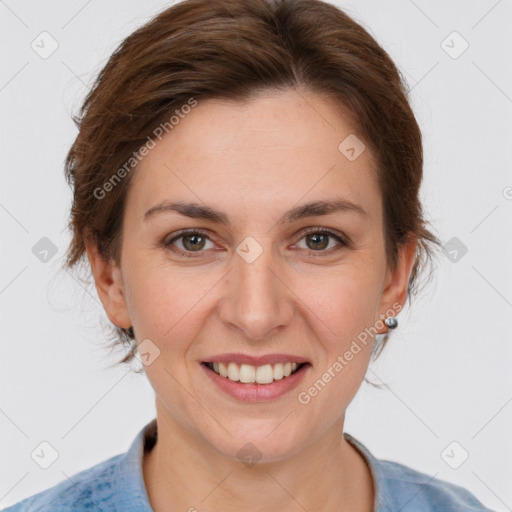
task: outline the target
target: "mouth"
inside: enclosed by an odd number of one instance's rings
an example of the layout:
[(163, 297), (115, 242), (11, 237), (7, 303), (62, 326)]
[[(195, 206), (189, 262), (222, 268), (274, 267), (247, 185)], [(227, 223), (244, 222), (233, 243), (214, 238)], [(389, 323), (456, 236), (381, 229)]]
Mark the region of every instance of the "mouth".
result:
[(256, 385), (269, 385), (278, 381), (285, 380), (298, 373), (304, 368), (312, 365), (308, 362), (301, 363), (291, 362), (268, 364), (257, 366), (246, 364), (240, 364), (233, 362), (210, 362), (206, 361), (201, 363), (204, 366), (210, 371), (227, 380), (241, 384)]

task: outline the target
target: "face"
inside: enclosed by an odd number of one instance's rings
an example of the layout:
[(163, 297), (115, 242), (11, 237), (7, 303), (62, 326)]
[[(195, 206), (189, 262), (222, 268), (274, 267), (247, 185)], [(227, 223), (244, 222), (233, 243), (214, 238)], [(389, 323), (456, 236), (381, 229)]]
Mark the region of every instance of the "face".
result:
[[(149, 152), (134, 172), (126, 203), (120, 268), (97, 257), (92, 246), (87, 246), (99, 294), (111, 321), (121, 327), (133, 326), (138, 342), (149, 339), (150, 354), (145, 371), (157, 397), (157, 412), (208, 447), (232, 459), (248, 441), (257, 447), (264, 460), (280, 460), (310, 445), (342, 422), (344, 413), (365, 376), (374, 341), (371, 332), (387, 332), (380, 319), (404, 303), (407, 282), (413, 261), (414, 247), (402, 251), (396, 270), (387, 269), (384, 247), (382, 203), (370, 150), (366, 148), (355, 160), (339, 150), (340, 142), (355, 132), (330, 99), (304, 90), (260, 94), (247, 103), (212, 100), (201, 101)], [(228, 353), (258, 356), (281, 354), (307, 362), (293, 388), (270, 399), (238, 399), (215, 383), (220, 379), (202, 364)], [(323, 209), (324, 204), (343, 201), (345, 208)], [(175, 204), (195, 204), (197, 208), (175, 208)], [(303, 208), (307, 203), (325, 202), (315, 207)], [(354, 343), (370, 331), (367, 341)], [(319, 378), (323, 384), (310, 391)], [(237, 387), (263, 387), (237, 383)]]

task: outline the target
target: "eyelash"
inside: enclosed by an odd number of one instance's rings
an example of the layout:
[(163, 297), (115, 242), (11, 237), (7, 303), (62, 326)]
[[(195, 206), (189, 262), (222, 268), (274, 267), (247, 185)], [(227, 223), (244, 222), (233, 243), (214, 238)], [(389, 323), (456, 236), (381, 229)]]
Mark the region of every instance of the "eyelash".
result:
[[(343, 237), (337, 233), (327, 228), (315, 227), (317, 228), (308, 228), (303, 231), (303, 235), (300, 240), (309, 234), (325, 234), (335, 239), (340, 243), (339, 247), (321, 251), (307, 250), (312, 255), (316, 256), (324, 254), (329, 255), (342, 249), (343, 248), (351, 248), (351, 243), (348, 237)], [(205, 237), (211, 241), (207, 233), (200, 229), (195, 229), (193, 228), (181, 231), (169, 241), (163, 241), (164, 247), (180, 255), (191, 258), (200, 256), (205, 251), (187, 251), (180, 249), (178, 249), (172, 244), (176, 241), (188, 235), (192, 235), (197, 234)]]

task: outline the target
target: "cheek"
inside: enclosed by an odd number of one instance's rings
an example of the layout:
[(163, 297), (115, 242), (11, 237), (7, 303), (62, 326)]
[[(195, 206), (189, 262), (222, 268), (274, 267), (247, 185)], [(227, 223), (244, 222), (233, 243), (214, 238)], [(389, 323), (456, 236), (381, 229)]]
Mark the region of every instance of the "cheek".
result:
[(309, 412), (315, 414), (325, 414), (325, 410), (330, 410), (328, 404), (336, 404), (335, 410), (328, 413), (333, 421), (339, 412), (347, 407), (353, 398), (366, 374), (373, 347), (375, 331), (371, 329), (375, 322), (375, 314), (378, 304), (378, 275), (368, 267), (353, 265), (348, 265), (336, 273), (332, 273), (327, 279), (317, 279), (314, 287), (314, 278), (307, 279), (300, 288), (300, 296), (305, 298), (301, 314), (308, 319), (309, 327), (318, 343), (318, 364), (307, 381), (301, 389), (303, 400), (299, 399)]
[(304, 304), (304, 312), (325, 335), (325, 339), (332, 341), (339, 349), (349, 340), (374, 322), (374, 317), (378, 304), (379, 295), (378, 276), (369, 266), (357, 265), (347, 265), (335, 272), (331, 272), (327, 275), (317, 275), (318, 279), (313, 276), (297, 281), (294, 289)]
[(217, 280), (207, 274), (193, 276), (193, 271), (186, 272), (170, 268), (166, 265), (151, 267), (146, 262), (129, 267), (127, 273), (130, 277), (130, 288), (131, 292), (127, 297), (127, 303), (133, 323), (137, 326), (138, 336), (141, 340), (147, 338), (155, 341), (161, 349), (165, 346), (165, 350), (182, 351), (201, 327), (199, 319), (204, 317), (207, 304), (206, 298), (208, 293)]
[(366, 374), (374, 343), (373, 331), (369, 328), (374, 325), (374, 312), (377, 306), (377, 297), (374, 287), (363, 280), (359, 281), (352, 277), (328, 286), (320, 287), (316, 292), (309, 295), (310, 300), (303, 309), (303, 314), (307, 316), (310, 330), (315, 338), (318, 358), (318, 363), (307, 380), (298, 392), (297, 399), (313, 417), (322, 416), (329, 423), (337, 420), (341, 411), (346, 409), (357, 392)]

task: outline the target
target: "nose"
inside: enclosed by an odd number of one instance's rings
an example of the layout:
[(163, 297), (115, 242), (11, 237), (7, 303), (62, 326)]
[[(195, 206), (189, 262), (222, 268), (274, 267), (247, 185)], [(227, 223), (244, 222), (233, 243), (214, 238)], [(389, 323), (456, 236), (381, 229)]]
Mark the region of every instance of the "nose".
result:
[(294, 313), (293, 293), (286, 284), (286, 279), (276, 260), (273, 260), (271, 248), (267, 248), (252, 262), (247, 261), (237, 253), (233, 258), (233, 267), (225, 279), (225, 293), (219, 304), (219, 315), (223, 323), (231, 329), (239, 331), (240, 336), (253, 340), (267, 339), (290, 323)]

